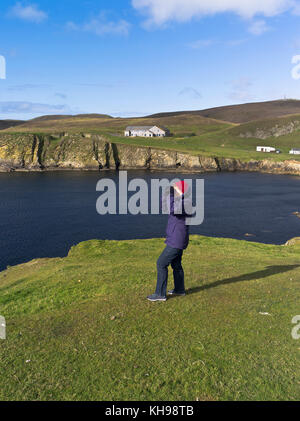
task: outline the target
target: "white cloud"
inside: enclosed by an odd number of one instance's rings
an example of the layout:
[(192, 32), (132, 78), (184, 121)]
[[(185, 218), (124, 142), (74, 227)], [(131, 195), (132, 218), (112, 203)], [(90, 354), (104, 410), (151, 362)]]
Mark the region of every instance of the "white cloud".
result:
[(51, 85), (45, 84), (22, 84), (20, 85), (16, 85), (8, 86), (7, 90), (10, 91), (14, 91), (18, 92), (21, 91), (37, 89), (46, 88), (51, 88)]
[(99, 36), (108, 34), (123, 35), (128, 35), (130, 28), (130, 24), (126, 20), (122, 19), (115, 21), (111, 21), (106, 18), (106, 13), (102, 12), (96, 17), (89, 20), (89, 21), (82, 24), (77, 24), (73, 22), (67, 22), (67, 29), (83, 31), (93, 33)]
[(34, 103), (22, 101), (5, 101), (0, 103), (0, 112), (4, 114), (34, 113), (45, 114), (57, 114), (55, 113), (64, 114), (68, 113), (72, 110), (66, 105), (54, 105), (50, 104)]
[(110, 112), (109, 114), (114, 117), (118, 118), (119, 117), (123, 118), (136, 117), (144, 117), (154, 112), (144, 111), (146, 112), (136, 111), (118, 111), (116, 112)]
[(247, 39), (237, 39), (233, 40), (230, 40), (225, 42), (226, 45), (232, 47), (239, 46), (245, 43), (246, 41), (247, 43)]
[(202, 96), (200, 92), (194, 88), (190, 87), (186, 87), (180, 91), (178, 95), (181, 96), (188, 96), (189, 98), (196, 99), (202, 98)]
[(293, 14), (299, 16), (300, 14), (300, 6), (299, 2), (294, 2), (296, 3), (293, 9)]
[(25, 5), (23, 7), (22, 3), (18, 2), (17, 2), (14, 7), (11, 8), (8, 14), (8, 16), (18, 18), (27, 21), (37, 23), (39, 23), (47, 19), (48, 16), (47, 13), (39, 9), (37, 5), (33, 4)]
[(260, 35), (270, 30), (271, 29), (264, 20), (257, 20), (252, 22), (248, 29), (250, 33), (251, 33), (255, 35)]
[(67, 95), (63, 93), (58, 92), (54, 94), (56, 95), (55, 96), (61, 99), (66, 99), (67, 97)]
[(216, 43), (215, 42), (214, 40), (198, 40), (189, 44), (188, 46), (193, 49), (199, 49), (211, 46)]
[(207, 15), (212, 15), (217, 13), (232, 12), (244, 18), (250, 19), (257, 15), (261, 15), (267, 17), (275, 16), (288, 10), (297, 10), (297, 0), (132, 0), (132, 6), (143, 13), (147, 16), (146, 25), (162, 25), (170, 21), (185, 22), (195, 17), (201, 17)]
[(255, 98), (250, 91), (251, 88), (253, 84), (251, 80), (246, 77), (242, 77), (242, 78), (235, 80), (231, 82), (231, 91), (228, 96), (231, 100), (242, 102), (251, 101), (255, 99)]
[(0, 55), (0, 79), (6, 79), (6, 60), (4, 56)]
[(212, 40), (206, 39), (208, 40), (197, 40), (187, 44), (187, 48), (188, 47), (195, 50), (214, 46), (224, 46), (233, 47), (238, 46), (246, 42), (248, 40), (246, 39), (226, 40)]

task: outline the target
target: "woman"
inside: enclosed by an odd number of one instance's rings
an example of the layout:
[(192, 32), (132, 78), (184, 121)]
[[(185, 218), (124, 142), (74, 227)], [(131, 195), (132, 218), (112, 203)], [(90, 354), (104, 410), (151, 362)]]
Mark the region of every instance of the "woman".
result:
[(146, 298), (150, 301), (167, 301), (167, 296), (168, 266), (171, 264), (173, 270), (174, 284), (174, 289), (168, 292), (171, 295), (185, 296), (184, 273), (182, 266), (182, 259), (183, 251), (188, 247), (189, 239), (189, 227), (186, 223), (186, 218), (190, 213), (191, 206), (190, 195), (190, 188), (186, 182), (180, 181), (174, 185), (166, 199), (168, 203), (168, 212), (169, 214), (165, 240), (166, 246), (164, 250), (157, 261), (157, 284), (155, 293)]

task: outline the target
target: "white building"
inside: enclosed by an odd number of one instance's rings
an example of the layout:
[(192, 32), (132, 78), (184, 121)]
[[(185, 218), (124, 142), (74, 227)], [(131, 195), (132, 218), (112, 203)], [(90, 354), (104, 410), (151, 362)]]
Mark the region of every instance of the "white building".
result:
[(289, 151), (290, 154), (299, 155), (300, 155), (300, 149), (293, 149)]
[(135, 137), (164, 137), (168, 135), (169, 133), (168, 129), (163, 128), (156, 126), (128, 126), (125, 130), (125, 136), (128, 137), (128, 136)]
[(267, 146), (257, 146), (256, 151), (259, 152), (264, 152), (269, 153), (276, 152), (276, 148)]

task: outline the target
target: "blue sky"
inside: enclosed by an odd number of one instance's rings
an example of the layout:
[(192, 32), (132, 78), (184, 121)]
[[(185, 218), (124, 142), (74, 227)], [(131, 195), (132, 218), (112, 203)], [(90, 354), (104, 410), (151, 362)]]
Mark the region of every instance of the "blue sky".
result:
[(138, 116), (161, 111), (188, 110), (255, 101), (271, 100), (286, 97), (300, 99), (300, 80), (291, 73), (293, 68), (292, 57), (300, 54), (300, 1), (288, 0), (97, 0), (86, 1), (64, 0), (9, 1), (2, 0), (0, 7), (0, 55), (6, 59), (6, 79), (0, 79), (0, 119), (9, 118), (27, 119), (44, 114), (106, 113), (116, 116)]

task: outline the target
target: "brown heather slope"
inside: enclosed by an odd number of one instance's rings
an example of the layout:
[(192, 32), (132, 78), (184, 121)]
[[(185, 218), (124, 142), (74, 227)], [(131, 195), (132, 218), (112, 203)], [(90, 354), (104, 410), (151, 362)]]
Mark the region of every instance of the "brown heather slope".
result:
[(52, 118), (46, 116), (27, 121), (23, 124), (16, 128), (6, 130), (12, 132), (63, 132), (94, 131), (106, 134), (110, 134), (123, 135), (126, 126), (131, 125), (158, 125), (168, 127), (172, 132), (182, 136), (191, 134), (198, 135), (231, 127), (234, 125), (228, 123), (196, 115), (183, 114), (178, 116), (151, 118), (114, 118), (107, 116), (100, 118), (93, 115), (69, 116), (51, 116)]
[(198, 116), (235, 123), (243, 123), (261, 119), (281, 117), (292, 114), (300, 114), (300, 100), (289, 99), (287, 100), (281, 100), (262, 102), (241, 104), (237, 105), (219, 107), (196, 111), (183, 111), (154, 114), (148, 117), (154, 118), (165, 117), (172, 117), (179, 116), (183, 114)]
[(93, 113), (95, 114), (88, 114), (68, 115), (46, 115), (42, 116), (29, 120), (23, 123), (30, 124), (36, 124), (36, 122), (46, 121), (61, 120), (65, 120), (70, 119), (68, 120), (85, 119), (91, 119), (89, 118), (98, 119), (96, 118), (103, 119), (109, 119), (114, 118), (110, 116), (105, 114), (97, 114)]
[(8, 128), (17, 126), (22, 124), (26, 122), (25, 121), (19, 120), (0, 120), (0, 130), (3, 130)]
[(287, 100), (282, 100), (251, 103), (219, 107), (209, 109), (193, 111), (184, 111), (159, 113), (144, 117), (128, 118), (114, 118), (108, 115), (102, 114), (55, 115), (48, 115), (39, 117), (26, 121), (0, 120), (0, 130), (12, 128), (8, 131), (13, 131), (13, 127), (19, 125), (17, 131), (31, 131), (40, 130), (44, 131), (67, 130), (75, 130), (77, 129), (109, 131), (114, 130), (116, 134), (120, 134), (127, 125), (149, 125), (154, 124), (177, 128), (183, 135), (185, 130), (193, 128), (194, 134), (203, 134), (196, 129), (205, 127), (204, 133), (211, 130), (207, 130), (209, 126), (216, 130), (225, 128), (226, 123), (233, 124), (239, 124), (277, 118), (291, 115), (300, 114), (300, 100), (289, 99)]

